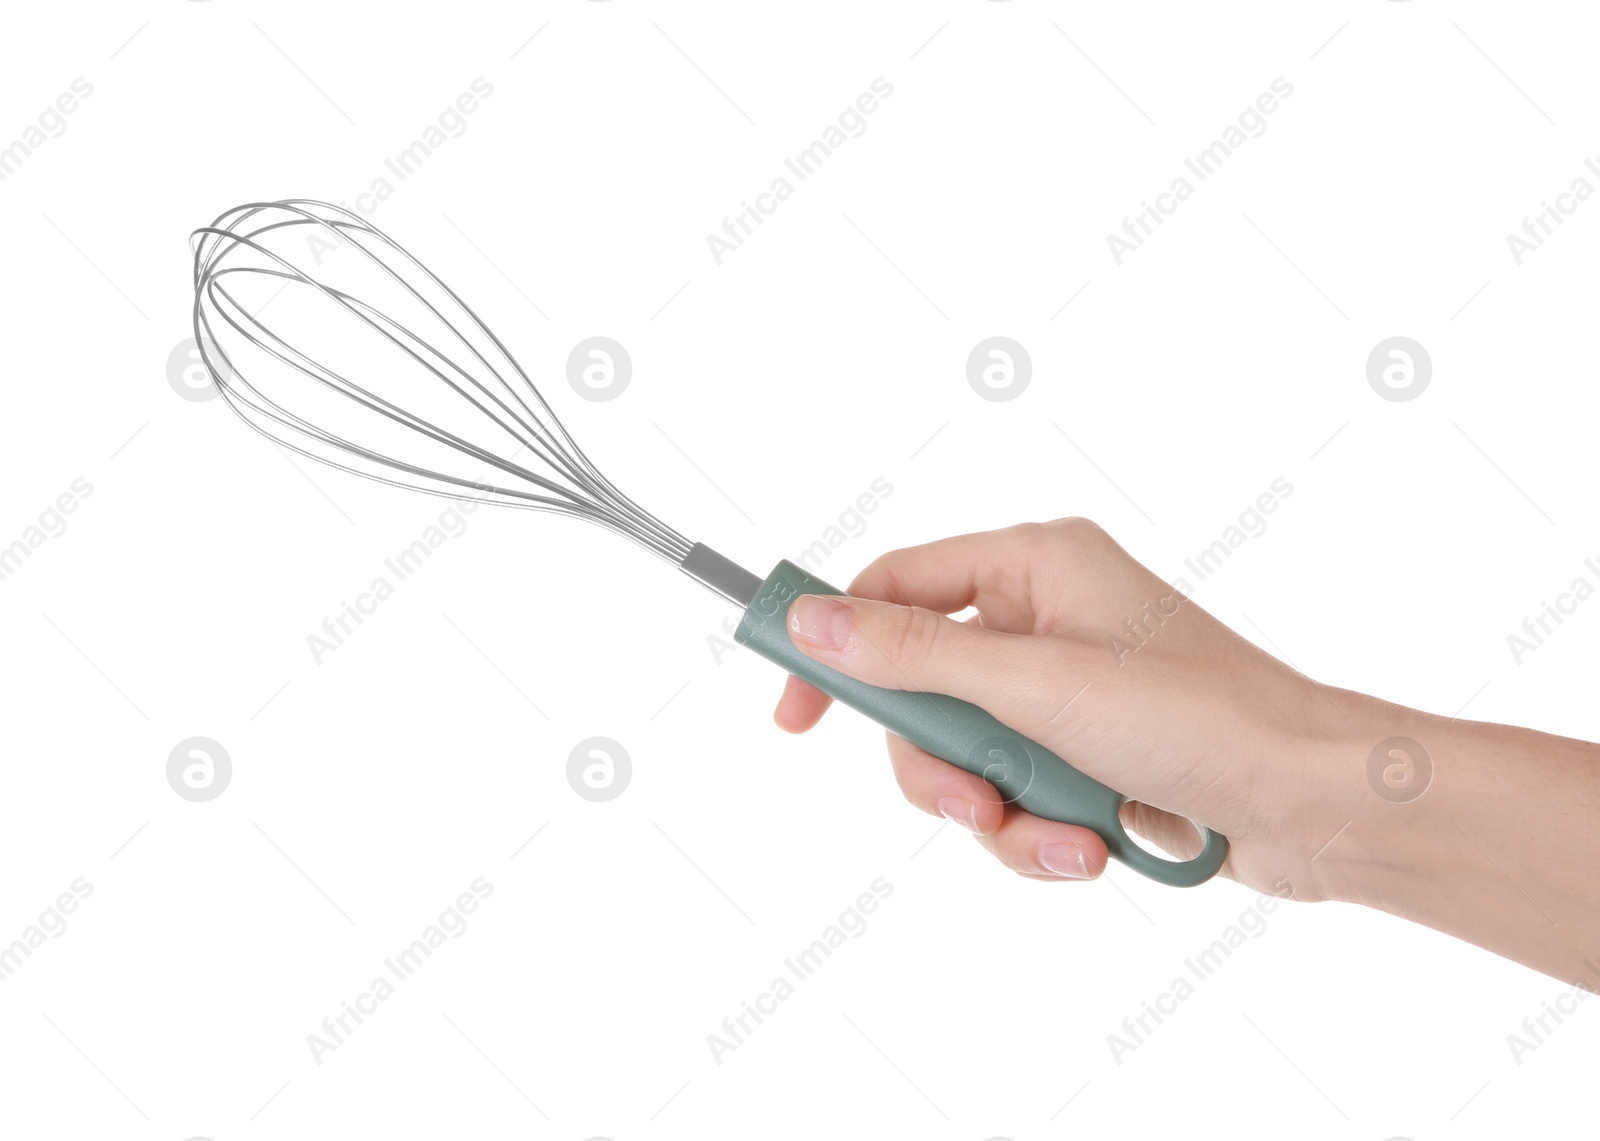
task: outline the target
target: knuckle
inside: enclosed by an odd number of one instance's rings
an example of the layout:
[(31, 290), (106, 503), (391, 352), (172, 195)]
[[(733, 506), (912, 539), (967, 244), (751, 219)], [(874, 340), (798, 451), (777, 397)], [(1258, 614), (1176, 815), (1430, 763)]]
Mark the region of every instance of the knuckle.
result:
[(1106, 531), (1093, 521), (1085, 517), (1071, 516), (1059, 519), (1044, 525), (1050, 533), (1053, 542), (1080, 548), (1093, 548), (1099, 546), (1109, 537)]
[(1038, 873), (1038, 866), (1030, 859), (1024, 858), (1018, 853), (1005, 846), (998, 846), (991, 851), (1005, 868), (1017, 876), (1024, 878), (1035, 878)]
[(1015, 841), (1007, 837), (1002, 833), (976, 836), (978, 843), (1006, 869), (1018, 875), (1025, 877), (1037, 870), (1035, 866), (1023, 859), (1019, 859), (1019, 853)]
[(903, 664), (925, 660), (933, 656), (940, 641), (941, 617), (921, 607), (896, 607), (884, 633), (884, 652), (892, 661)]
[(1025, 522), (1006, 528), (1006, 534), (1013, 543), (1024, 552), (1031, 552), (1050, 544), (1054, 523)]
[(1007, 530), (1020, 564), (1038, 567), (1066, 563), (1076, 565), (1093, 559), (1104, 551), (1111, 540), (1109, 535), (1096, 523), (1086, 517), (1070, 516), (1046, 522), (1022, 523)]
[(849, 587), (849, 593), (858, 597), (893, 597), (899, 577), (895, 568), (902, 554), (901, 549), (882, 554), (870, 563), (856, 575)]

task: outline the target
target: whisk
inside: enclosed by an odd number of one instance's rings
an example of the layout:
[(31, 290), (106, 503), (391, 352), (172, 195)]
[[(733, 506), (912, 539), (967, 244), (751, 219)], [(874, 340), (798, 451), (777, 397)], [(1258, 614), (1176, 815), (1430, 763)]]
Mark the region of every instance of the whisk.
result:
[(429, 494), (569, 515), (606, 528), (647, 549), (744, 610), (734, 639), (920, 747), (993, 783), (1005, 800), (1037, 815), (1092, 828), (1104, 838), (1111, 854), (1143, 874), (1170, 885), (1191, 886), (1211, 878), (1227, 855), (1227, 839), (1206, 828), (1201, 854), (1186, 862), (1160, 858), (1133, 842), (1119, 819), (1124, 796), (1080, 772), (1045, 747), (1010, 730), (980, 708), (947, 695), (872, 687), (818, 663), (794, 647), (785, 625), (789, 604), (802, 594), (845, 594), (785, 560), (763, 579), (700, 542), (691, 541), (621, 492), (585, 455), (507, 348), (462, 299), (419, 260), (357, 213), (319, 201), (292, 199), (240, 205), (194, 232), (194, 333), (203, 360), (221, 396), (247, 424), (284, 448), (364, 478)]

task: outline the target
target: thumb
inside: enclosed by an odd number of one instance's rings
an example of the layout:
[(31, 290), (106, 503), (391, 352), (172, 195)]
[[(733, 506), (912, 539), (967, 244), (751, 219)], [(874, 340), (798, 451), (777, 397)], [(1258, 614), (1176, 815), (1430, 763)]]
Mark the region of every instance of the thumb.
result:
[(790, 607), (787, 624), (792, 642), (808, 656), (854, 678), (885, 688), (948, 694), (981, 707), (1018, 732), (1039, 738), (1077, 689), (1065, 645), (1056, 639), (1007, 633), (956, 621), (928, 609), (844, 596), (801, 595)]

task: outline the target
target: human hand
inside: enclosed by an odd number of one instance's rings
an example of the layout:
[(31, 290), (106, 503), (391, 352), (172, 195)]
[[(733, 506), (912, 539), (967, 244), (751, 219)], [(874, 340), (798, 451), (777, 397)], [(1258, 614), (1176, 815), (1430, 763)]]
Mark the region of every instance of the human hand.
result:
[[(1334, 788), (1326, 744), (1366, 736), (1351, 729), (1374, 699), (1323, 687), (1251, 645), (1134, 560), (1099, 527), (1082, 518), (952, 538), (884, 555), (854, 579), (847, 600), (802, 596), (788, 613), (791, 638), (808, 655), (853, 677), (883, 687), (945, 693), (977, 705), (1097, 780), (1127, 795), (1123, 823), (1180, 858), (1195, 856), (1202, 842), (1191, 820), (1229, 836), (1232, 848), (1222, 872), (1262, 891), (1280, 891), (1287, 878), (1297, 899), (1322, 898), (1327, 892), (1311, 859), (1340, 825), (1349, 788)], [(1094, 878), (1108, 861), (1104, 841), (1090, 829), (1041, 819), (1003, 801), (994, 786), (890, 734), (887, 743), (896, 778), (911, 803), (964, 825), (1009, 868), (1032, 879)], [(791, 676), (774, 718), (786, 731), (803, 732), (819, 721), (832, 699)], [(962, 624), (944, 617), (970, 606), (979, 613)]]

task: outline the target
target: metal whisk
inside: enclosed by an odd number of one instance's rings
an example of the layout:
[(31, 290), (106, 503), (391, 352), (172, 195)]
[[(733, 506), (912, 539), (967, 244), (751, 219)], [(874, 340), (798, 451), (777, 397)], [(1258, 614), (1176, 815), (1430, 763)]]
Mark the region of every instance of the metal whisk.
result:
[[(252, 427), (285, 448), (365, 478), (430, 494), (453, 497), (466, 494), (502, 505), (571, 515), (613, 530), (669, 561), (739, 605), (747, 605), (761, 581), (701, 544), (693, 543), (621, 492), (585, 455), (506, 347), (467, 304), (414, 256), (360, 216), (336, 206), (308, 199), (237, 206), (194, 234), (195, 336), (203, 359), (224, 400)], [(493, 472), (472, 478), (447, 468), (465, 455)], [(355, 368), (345, 365), (352, 332), (363, 338)], [(314, 423), (295, 409), (315, 400), (323, 414)], [(279, 331), (287, 325), (319, 342), (317, 349)], [(340, 316), (347, 320), (331, 340), (319, 326)], [(420, 457), (416, 461), (387, 454), (396, 446)], [(347, 284), (359, 278), (362, 292)]]
[(357, 214), (325, 202), (296, 199), (241, 205), (194, 232), (194, 333), (209, 374), (229, 406), (254, 428), (284, 448), (361, 477), (426, 493), (575, 516), (614, 531), (664, 558), (746, 611), (734, 638), (918, 746), (992, 782), (1008, 801), (1040, 816), (1094, 828), (1113, 855), (1152, 878), (1186, 887), (1211, 878), (1227, 854), (1227, 839), (1207, 829), (1201, 854), (1187, 863), (1161, 859), (1132, 843), (1118, 817), (1125, 798), (974, 706), (942, 694), (875, 688), (821, 665), (795, 647), (786, 629), (789, 604), (801, 594), (844, 594), (784, 560), (765, 580), (676, 531), (617, 489), (584, 454), (507, 348), (466, 303), (413, 255)]

